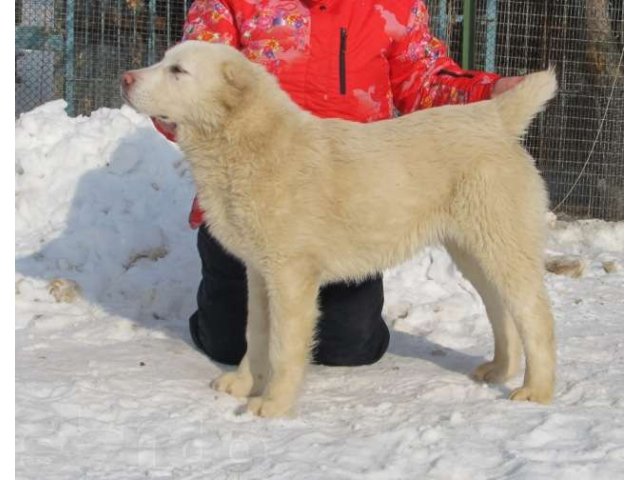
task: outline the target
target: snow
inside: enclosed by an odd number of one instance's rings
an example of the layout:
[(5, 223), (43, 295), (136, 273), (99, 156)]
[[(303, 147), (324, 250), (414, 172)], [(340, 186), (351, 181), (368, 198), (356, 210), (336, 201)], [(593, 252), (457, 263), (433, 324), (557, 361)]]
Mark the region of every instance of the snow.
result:
[[(187, 319), (194, 309), (199, 270), (194, 234), (185, 221), (194, 191), (188, 168), (177, 149), (155, 132), (149, 121), (127, 108), (98, 110), (89, 117), (68, 118), (63, 101), (53, 101), (21, 116), (16, 122), (16, 473), (19, 478), (76, 479), (202, 478), (409, 479), (516, 479), (623, 478), (623, 296), (624, 274), (623, 224), (598, 221), (554, 222), (549, 241), (549, 255), (578, 255), (588, 266), (579, 279), (549, 274), (546, 278), (556, 316), (559, 364), (556, 400), (551, 406), (509, 402), (505, 394), (522, 381), (520, 376), (501, 386), (475, 384), (467, 374), (492, 351), (490, 328), (478, 296), (456, 270), (442, 248), (430, 248), (411, 261), (385, 274), (385, 317), (393, 332), (389, 351), (376, 365), (354, 368), (311, 367), (294, 417), (263, 420), (242, 412), (242, 403), (208, 388), (210, 380), (229, 368), (212, 363), (194, 348), (188, 338)], [(602, 267), (605, 262), (615, 262), (610, 274)]]

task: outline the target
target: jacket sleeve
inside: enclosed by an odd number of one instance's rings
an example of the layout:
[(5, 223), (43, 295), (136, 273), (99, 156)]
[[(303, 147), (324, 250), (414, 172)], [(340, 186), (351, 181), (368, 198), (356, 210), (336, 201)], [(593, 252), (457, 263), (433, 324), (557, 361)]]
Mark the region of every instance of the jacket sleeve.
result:
[(239, 36), (237, 28), (234, 21), (232, 11), (226, 0), (195, 0), (189, 9), (183, 28), (183, 41), (188, 40), (196, 40), (207, 41), (215, 43), (223, 43), (239, 48)]
[(422, 0), (414, 0), (407, 20), (404, 34), (395, 39), (389, 53), (391, 86), (396, 108), (402, 113), (409, 113), (416, 110), (448, 104), (470, 103), (490, 98), (493, 87), (500, 77), (496, 74), (478, 71), (463, 70), (448, 56), (446, 46), (430, 33), (428, 25), (428, 12)]
[[(208, 41), (214, 43), (224, 43), (235, 47), (239, 47), (238, 32), (230, 8), (227, 4), (226, 0), (195, 0), (189, 9), (183, 27), (183, 34), (182, 41), (191, 40), (197, 40)], [(170, 141), (175, 141), (175, 137), (174, 133), (163, 128), (162, 124), (152, 119), (155, 128)]]

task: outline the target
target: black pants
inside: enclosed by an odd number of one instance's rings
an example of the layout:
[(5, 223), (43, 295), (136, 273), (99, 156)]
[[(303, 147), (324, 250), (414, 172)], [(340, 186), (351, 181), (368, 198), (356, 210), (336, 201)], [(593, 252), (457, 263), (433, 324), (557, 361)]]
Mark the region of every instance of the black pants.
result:
[[(246, 352), (247, 296), (247, 284), (245, 268), (240, 261), (226, 252), (223, 248), (208, 232), (203, 225), (198, 232), (198, 249), (202, 263), (202, 278), (197, 295), (198, 310), (190, 317), (190, 332), (195, 345), (216, 362), (228, 364), (238, 364)], [(381, 276), (356, 284), (332, 284), (321, 288), (319, 303), (321, 313), (316, 330), (316, 347), (313, 353), (313, 361), (320, 364), (339, 366), (352, 366), (370, 364), (380, 359), (387, 349), (389, 341), (389, 331), (381, 315), (383, 304), (383, 288)]]

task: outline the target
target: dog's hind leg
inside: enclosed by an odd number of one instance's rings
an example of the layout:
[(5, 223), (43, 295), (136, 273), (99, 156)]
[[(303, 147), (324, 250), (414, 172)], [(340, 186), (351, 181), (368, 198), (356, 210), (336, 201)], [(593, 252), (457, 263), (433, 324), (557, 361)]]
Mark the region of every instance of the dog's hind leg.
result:
[[(499, 350), (515, 353), (513, 328), (506, 319), (511, 319), (520, 338), (525, 356), (524, 384), (509, 396), (515, 400), (530, 400), (545, 404), (552, 400), (555, 378), (555, 352), (554, 323), (544, 282), (545, 215), (548, 203), (544, 184), (529, 156), (520, 145), (497, 144), (495, 153), (488, 156), (492, 161), (480, 162), (463, 177), (457, 186), (449, 212), (452, 218), (446, 238), (452, 241), (475, 260), (482, 274), (482, 282), (490, 286), (487, 309), (494, 326), (495, 344), (505, 346)], [(480, 366), (476, 373), (486, 378), (486, 369), (493, 370), (494, 365)], [(504, 314), (492, 316), (489, 310), (498, 310), (497, 305), (503, 305)], [(514, 366), (511, 359), (503, 367), (507, 371)]]
[[(510, 225), (492, 225), (481, 221), (477, 223), (483, 227), (469, 226), (470, 230), (475, 230), (467, 238), (468, 242), (462, 242), (463, 248), (476, 258), (488, 284), (493, 287), (499, 300), (494, 300), (490, 294), (487, 309), (493, 324), (496, 346), (503, 345), (501, 353), (505, 350), (511, 355), (515, 350), (512, 331), (505, 320), (510, 315), (524, 347), (526, 366), (523, 386), (512, 392), (510, 398), (516, 400), (529, 400), (547, 404), (552, 400), (555, 377), (555, 348), (553, 318), (543, 281), (544, 273), (542, 262), (542, 250), (536, 245), (535, 232), (528, 235), (524, 224), (514, 217), (507, 217), (513, 219)], [(503, 304), (505, 311), (503, 315), (492, 315), (489, 310), (498, 310), (493, 302)], [(488, 366), (482, 364), (475, 373), (486, 376), (486, 370), (493, 372), (494, 365)], [(507, 371), (514, 366), (510, 358), (509, 365), (503, 364), (498, 370), (503, 369)], [(503, 319), (497, 328), (497, 319)], [(500, 227), (510, 230), (500, 232)]]
[(268, 300), (264, 280), (260, 274), (251, 267), (247, 267), (248, 307), (247, 329), (246, 333), (247, 343), (247, 351), (236, 371), (224, 374), (213, 382), (213, 386), (216, 390), (225, 392), (237, 397), (246, 397), (250, 395), (259, 395), (263, 390), (269, 375), (268, 348), (269, 332)]
[(476, 258), (452, 241), (448, 241), (445, 245), (454, 262), (465, 278), (469, 280), (481, 297), (491, 324), (494, 336), (494, 355), (493, 360), (479, 365), (471, 375), (475, 380), (493, 383), (503, 382), (515, 375), (519, 371), (522, 352), (520, 339), (514, 323), (495, 286), (490, 283)]
[(319, 285), (317, 278), (306, 265), (295, 264), (271, 273), (265, 278), (269, 297), (269, 359), (271, 370), (271, 375), (261, 396), (250, 398), (247, 408), (255, 414), (267, 417), (280, 416), (289, 413), (296, 401), (310, 357), (317, 315), (317, 300)]
[(548, 297), (541, 280), (530, 301), (511, 306), (516, 323), (524, 343), (526, 359), (526, 366), (523, 386), (516, 389), (510, 395), (511, 400), (525, 400), (543, 403), (551, 403), (553, 396), (555, 377), (555, 354), (554, 323)]

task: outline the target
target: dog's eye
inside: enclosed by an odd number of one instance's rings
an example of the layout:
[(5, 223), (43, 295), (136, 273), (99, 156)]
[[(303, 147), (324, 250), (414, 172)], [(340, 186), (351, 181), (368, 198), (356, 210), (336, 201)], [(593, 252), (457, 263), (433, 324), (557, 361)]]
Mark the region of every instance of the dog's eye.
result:
[(171, 73), (174, 74), (184, 74), (188, 72), (181, 67), (182, 66), (177, 65), (173, 65), (169, 67)]

